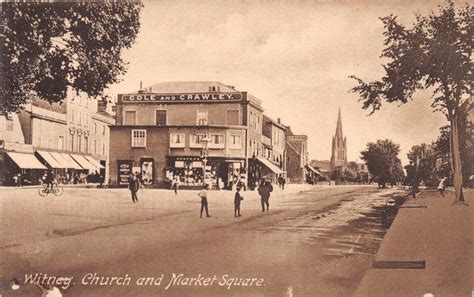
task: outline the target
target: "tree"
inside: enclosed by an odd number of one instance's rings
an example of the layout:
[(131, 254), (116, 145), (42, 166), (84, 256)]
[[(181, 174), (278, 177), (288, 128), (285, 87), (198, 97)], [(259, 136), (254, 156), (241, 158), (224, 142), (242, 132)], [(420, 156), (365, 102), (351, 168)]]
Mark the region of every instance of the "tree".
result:
[(386, 139), (387, 140), (378, 140), (374, 143), (371, 142), (367, 143), (367, 149), (361, 152), (361, 159), (366, 162), (368, 169), (374, 180), (378, 182), (379, 186), (385, 187), (388, 182), (392, 184), (400, 180), (400, 174), (403, 178), (403, 170), (401, 166), (401, 162), (398, 156), (400, 150), (399, 145), (394, 143), (390, 140)]
[(23, 3), (13, 2), (1, 3), (2, 7), (0, 21), (3, 26), (1, 61), (3, 80), (3, 86), (0, 90), (1, 101), (0, 112), (15, 112), (27, 101), (30, 94), (34, 94), (51, 103), (60, 102), (65, 98), (69, 89), (95, 97), (102, 95), (105, 88), (119, 81), (119, 76), (126, 72), (126, 64), (121, 57), (122, 50), (132, 47), (140, 26), (139, 15), (142, 7), (142, 3), (129, 1), (110, 2), (106, 1), (82, 2), (69, 1), (67, 2), (39, 3), (29, 2)]
[[(463, 183), (465, 184), (469, 183), (469, 179), (470, 175), (474, 172), (474, 144), (471, 137), (467, 118), (468, 114), (474, 110), (474, 104), (472, 100), (466, 108), (461, 110), (459, 116), (459, 146), (460, 154), (462, 162), (462, 169)], [(450, 151), (450, 126), (444, 126), (440, 128), (440, 134), (438, 138), (435, 143), (436, 154), (440, 157), (445, 155), (449, 155)]]
[(409, 175), (411, 181), (417, 181), (421, 180), (428, 185), (432, 185), (436, 183), (435, 169), (436, 163), (436, 156), (433, 147), (424, 143), (412, 146), (411, 150), (407, 154), (410, 164), (405, 167), (407, 171), (407, 176)]
[(350, 161), (352, 162), (347, 163), (347, 164), (344, 171), (342, 173), (342, 178), (350, 182), (354, 182), (359, 181), (359, 168), (356, 162)]
[(437, 14), (433, 13), (427, 17), (417, 16), (412, 28), (408, 28), (397, 22), (397, 17), (392, 15), (380, 18), (384, 24), (385, 48), (380, 56), (390, 61), (384, 65), (385, 75), (381, 80), (367, 83), (355, 76), (350, 76), (359, 83), (350, 91), (358, 94), (363, 103), (362, 108), (367, 109), (371, 108), (371, 114), (381, 108), (383, 102), (392, 102), (405, 103), (412, 98), (416, 90), (429, 88), (433, 88), (433, 99), (432, 106), (434, 110), (443, 112), (450, 123), (451, 132), (450, 145), (456, 197), (459, 201), (463, 201), (461, 164), (459, 148), (459, 112), (466, 105), (470, 92), (473, 65), (471, 59), (472, 50), (473, 8), (468, 4), (463, 8), (456, 10), (452, 2), (447, 2), (444, 6), (440, 6)]

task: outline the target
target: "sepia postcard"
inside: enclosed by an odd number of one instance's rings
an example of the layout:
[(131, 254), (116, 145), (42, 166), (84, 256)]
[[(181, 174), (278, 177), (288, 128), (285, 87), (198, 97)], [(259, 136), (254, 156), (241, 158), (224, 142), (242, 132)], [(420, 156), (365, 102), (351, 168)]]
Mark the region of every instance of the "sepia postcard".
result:
[(474, 296), (473, 254), (474, 140), (472, 85), (473, 5), (467, 1), (360, 0), (356, 1), (306, 0), (236, 0), (10, 1), (0, 1), (0, 297), (15, 296), (298, 296), (415, 297)]

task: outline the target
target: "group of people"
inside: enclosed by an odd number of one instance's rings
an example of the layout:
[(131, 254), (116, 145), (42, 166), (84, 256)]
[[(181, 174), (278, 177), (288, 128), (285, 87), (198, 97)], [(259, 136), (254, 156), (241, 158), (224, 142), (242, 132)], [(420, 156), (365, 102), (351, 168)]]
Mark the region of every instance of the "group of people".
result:
[[(264, 178), (260, 182), (258, 189), (259, 194), (261, 199), (262, 212), (269, 211), (269, 201), (272, 190), (273, 192), (273, 187), (270, 180)], [(203, 190), (199, 192), (198, 196), (201, 198), (201, 207), (200, 216), (202, 219), (203, 211), (206, 213), (206, 217), (210, 217), (208, 209), (208, 205), (207, 196), (208, 185), (204, 185)], [(237, 187), (234, 197), (234, 217), (241, 217), (241, 203), (244, 199), (240, 192), (241, 192), (241, 187)]]
[[(272, 190), (273, 192), (273, 187), (269, 179), (264, 178), (259, 182), (258, 192), (261, 198), (262, 212), (269, 211), (269, 201)], [(141, 183), (139, 178), (138, 173), (134, 174), (131, 174), (129, 178), (128, 187), (131, 192), (132, 203), (138, 202), (138, 198), (137, 193), (141, 187)], [(206, 216), (207, 217), (211, 217), (209, 213), (208, 204), (208, 199), (207, 201), (209, 185), (204, 183), (203, 189), (197, 194), (201, 199), (201, 204), (200, 215), (201, 219), (204, 211)], [(244, 199), (241, 194), (241, 187), (237, 186), (234, 198), (234, 217), (241, 217), (241, 203)], [(171, 189), (177, 194), (179, 186), (179, 179), (174, 179), (172, 182)]]

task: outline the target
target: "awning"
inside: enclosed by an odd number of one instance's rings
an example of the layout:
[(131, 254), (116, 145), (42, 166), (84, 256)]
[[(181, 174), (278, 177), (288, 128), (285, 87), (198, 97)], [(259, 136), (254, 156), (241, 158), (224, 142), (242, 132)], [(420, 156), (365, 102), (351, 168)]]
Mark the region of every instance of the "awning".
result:
[(66, 167), (66, 168), (82, 170), (83, 168), (68, 155), (70, 154), (62, 153), (58, 153), (52, 152), (50, 153), (54, 156), (53, 157), (59, 156), (55, 159), (63, 158), (61, 159), (65, 162), (63, 163)]
[(63, 166), (60, 161), (60, 160), (55, 159), (49, 152), (43, 151), (37, 151), (38, 154), (48, 163), (50, 167), (55, 168), (67, 168)]
[(307, 169), (321, 176), (323, 176), (323, 174), (316, 169), (309, 165), (306, 165)]
[(261, 157), (257, 157), (257, 160), (263, 164), (273, 172), (276, 174), (284, 174), (285, 172), (280, 169), (280, 168), (275, 165), (270, 161), (266, 159)]
[(101, 162), (99, 162), (93, 158), (89, 156), (84, 156), (84, 158), (85, 158), (91, 163), (99, 169), (103, 169), (105, 168), (104, 166), (99, 163)]
[(32, 154), (24, 153), (8, 152), (7, 151), (8, 156), (22, 169), (48, 169)]
[(70, 155), (79, 165), (85, 169), (93, 171), (97, 170), (97, 168), (91, 163), (81, 155), (71, 154)]

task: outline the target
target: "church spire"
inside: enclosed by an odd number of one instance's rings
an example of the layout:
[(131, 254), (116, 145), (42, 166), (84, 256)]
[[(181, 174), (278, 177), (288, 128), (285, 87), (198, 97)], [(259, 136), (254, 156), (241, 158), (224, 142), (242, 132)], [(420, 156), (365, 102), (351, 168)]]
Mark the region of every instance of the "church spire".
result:
[(338, 117), (336, 131), (335, 136), (337, 142), (338, 140), (340, 144), (341, 143), (343, 142), (342, 123), (341, 114), (341, 110), (339, 106), (339, 108)]
[(347, 162), (347, 147), (346, 138), (343, 136), (342, 125), (341, 109), (339, 107), (337, 123), (335, 134), (333, 138), (332, 145), (331, 165), (333, 171), (337, 170), (339, 171), (343, 171)]

